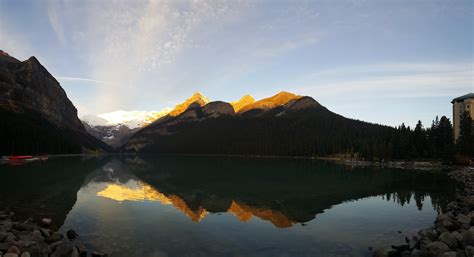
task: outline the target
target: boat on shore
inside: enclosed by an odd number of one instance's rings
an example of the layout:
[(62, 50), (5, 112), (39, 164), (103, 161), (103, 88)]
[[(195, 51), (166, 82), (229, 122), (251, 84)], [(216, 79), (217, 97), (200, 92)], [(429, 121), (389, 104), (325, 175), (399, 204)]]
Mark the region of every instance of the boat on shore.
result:
[(46, 155), (33, 156), (31, 155), (13, 155), (11, 156), (4, 156), (1, 158), (1, 162), (4, 163), (15, 165), (21, 164), (29, 162), (38, 161), (43, 161), (48, 160), (48, 156)]

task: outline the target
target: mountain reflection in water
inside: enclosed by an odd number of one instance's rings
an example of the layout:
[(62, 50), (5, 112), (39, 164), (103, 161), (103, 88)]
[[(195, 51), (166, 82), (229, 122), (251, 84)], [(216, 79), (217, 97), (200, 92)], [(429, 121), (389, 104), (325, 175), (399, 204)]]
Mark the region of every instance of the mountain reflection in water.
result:
[(454, 197), (456, 186), (445, 174), (376, 168), (352, 168), (326, 162), (306, 160), (172, 156), (150, 156), (130, 157), (108, 156), (101, 158), (53, 158), (46, 162), (14, 167), (0, 166), (0, 181), (5, 181), (0, 188), (0, 206), (16, 212), (22, 217), (52, 217), (63, 230), (74, 228), (88, 246), (105, 251), (111, 256), (342, 256), (370, 256), (367, 246), (376, 247), (403, 240), (403, 235), (395, 231), (413, 232), (432, 223), (436, 214)]

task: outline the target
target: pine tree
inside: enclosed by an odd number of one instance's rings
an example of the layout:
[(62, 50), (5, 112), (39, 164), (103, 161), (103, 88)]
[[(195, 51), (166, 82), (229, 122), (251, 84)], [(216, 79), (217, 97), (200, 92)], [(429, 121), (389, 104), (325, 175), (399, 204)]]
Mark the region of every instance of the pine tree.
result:
[(453, 129), (452, 125), (450, 121), (446, 116), (442, 116), (436, 129), (437, 138), (434, 143), (436, 148), (438, 152), (438, 157), (439, 157), (446, 161), (450, 161), (453, 156), (454, 146)]
[(465, 155), (474, 155), (474, 142), (473, 127), (472, 129), (473, 124), (472, 120), (468, 112), (466, 111), (461, 115), (460, 126), (460, 134), (458, 139), (456, 143), (458, 151), (462, 154)]

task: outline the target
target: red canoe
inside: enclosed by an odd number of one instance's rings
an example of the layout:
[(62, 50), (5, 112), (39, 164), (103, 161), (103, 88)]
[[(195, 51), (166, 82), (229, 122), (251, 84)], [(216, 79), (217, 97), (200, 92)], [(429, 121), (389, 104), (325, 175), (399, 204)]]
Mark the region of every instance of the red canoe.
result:
[(20, 155), (18, 156), (6, 156), (6, 159), (11, 161), (20, 160), (25, 160), (35, 158), (34, 156), (24, 155)]

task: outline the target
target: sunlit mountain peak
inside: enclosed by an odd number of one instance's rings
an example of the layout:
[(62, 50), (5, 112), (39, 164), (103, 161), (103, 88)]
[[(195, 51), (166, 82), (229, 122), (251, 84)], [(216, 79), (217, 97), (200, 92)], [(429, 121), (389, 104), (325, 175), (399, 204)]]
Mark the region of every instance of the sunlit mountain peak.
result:
[(199, 92), (195, 92), (190, 98), (186, 99), (183, 103), (176, 105), (174, 109), (168, 114), (171, 116), (177, 116), (184, 112), (185, 111), (192, 105), (196, 105), (203, 106), (209, 103), (209, 99)]
[(250, 95), (245, 95), (237, 101), (234, 101), (230, 103), (234, 109), (234, 110), (236, 113), (241, 109), (246, 106), (255, 102), (255, 99)]
[(292, 100), (294, 100), (302, 98), (302, 96), (291, 93), (290, 92), (282, 91), (270, 97), (262, 99), (253, 103), (243, 106), (239, 111), (240, 113), (248, 111), (252, 109), (269, 109), (280, 106), (284, 105)]

